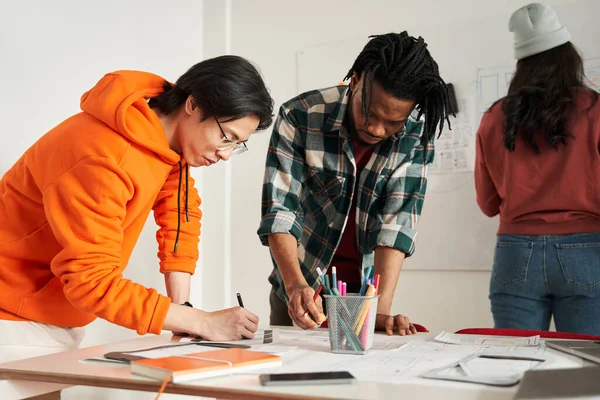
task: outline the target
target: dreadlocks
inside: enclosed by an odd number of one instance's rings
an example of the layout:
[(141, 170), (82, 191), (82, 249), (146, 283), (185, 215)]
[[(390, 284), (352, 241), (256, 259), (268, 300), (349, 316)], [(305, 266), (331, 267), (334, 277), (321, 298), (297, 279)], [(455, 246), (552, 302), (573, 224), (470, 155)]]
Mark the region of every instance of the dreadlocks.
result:
[(440, 77), (437, 63), (432, 58), (422, 37), (416, 38), (410, 36), (406, 31), (399, 34), (393, 33), (370, 36), (370, 40), (356, 59), (344, 80), (350, 79), (354, 72), (359, 76), (364, 72), (362, 96), (362, 111), (366, 117), (365, 125), (368, 125), (372, 96), (373, 81), (377, 81), (384, 89), (396, 98), (415, 101), (418, 112), (418, 118), (425, 115), (424, 133), (421, 139), (421, 143), (424, 147), (424, 157), (426, 157), (427, 147), (439, 126), (438, 138), (442, 131), (445, 120), (450, 127), (448, 116), (450, 108), (448, 91), (444, 80)]

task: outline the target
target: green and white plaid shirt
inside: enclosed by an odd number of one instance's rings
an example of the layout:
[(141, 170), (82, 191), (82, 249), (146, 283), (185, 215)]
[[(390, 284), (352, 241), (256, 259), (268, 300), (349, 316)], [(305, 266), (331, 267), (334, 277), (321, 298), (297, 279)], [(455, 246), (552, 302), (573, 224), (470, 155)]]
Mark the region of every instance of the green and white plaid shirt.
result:
[[(268, 235), (275, 233), (290, 233), (298, 240), (298, 256), (303, 275), (313, 288), (317, 287), (317, 266), (324, 270), (329, 266), (338, 246), (347, 223), (356, 223), (358, 251), (362, 256), (362, 277), (366, 268), (374, 264), (374, 247), (379, 246), (394, 247), (410, 256), (414, 251), (417, 233), (415, 229), (423, 207), (428, 166), (433, 161), (434, 149), (431, 141), (427, 153), (427, 164), (423, 159), (423, 148), (420, 144), (424, 121), (417, 121), (411, 117), (401, 131), (375, 147), (373, 154), (358, 179), (358, 187), (355, 194), (356, 165), (348, 131), (343, 125), (349, 97), (347, 85), (305, 92), (282, 105), (275, 123), (267, 155), (262, 200), (262, 217), (258, 232), (262, 245), (268, 245)], [(276, 263), (269, 280), (280, 298), (287, 301), (287, 296)], [(353, 196), (357, 196), (356, 221), (347, 221)]]

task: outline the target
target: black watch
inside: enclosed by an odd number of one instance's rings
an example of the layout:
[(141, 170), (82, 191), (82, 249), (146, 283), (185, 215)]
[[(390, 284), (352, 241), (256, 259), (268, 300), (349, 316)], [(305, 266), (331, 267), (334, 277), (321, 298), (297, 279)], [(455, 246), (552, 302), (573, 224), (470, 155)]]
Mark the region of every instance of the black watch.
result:
[(193, 305), (189, 302), (187, 301), (182, 304), (180, 305), (191, 307), (193, 308)]

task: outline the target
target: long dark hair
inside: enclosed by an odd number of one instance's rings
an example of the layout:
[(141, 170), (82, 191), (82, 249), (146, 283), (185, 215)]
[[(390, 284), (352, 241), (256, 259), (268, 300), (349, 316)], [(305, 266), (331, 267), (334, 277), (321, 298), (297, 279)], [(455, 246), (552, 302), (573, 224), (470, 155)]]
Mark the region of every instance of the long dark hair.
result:
[(203, 119), (215, 117), (228, 117), (230, 121), (253, 115), (259, 119), (258, 130), (266, 129), (271, 125), (273, 117), (273, 101), (258, 70), (247, 60), (239, 56), (227, 55), (205, 60), (194, 65), (177, 80), (174, 86), (165, 81), (164, 91), (158, 96), (149, 100), (149, 107), (158, 108), (163, 114), (167, 115), (179, 109), (191, 94), (196, 105), (200, 107), (203, 113)]
[(592, 105), (597, 101), (598, 94), (586, 85), (582, 58), (578, 51), (570, 41), (564, 44), (538, 54), (519, 60), (508, 90), (508, 94), (493, 105), (490, 109), (501, 101), (505, 116), (504, 146), (510, 151), (515, 150), (515, 142), (517, 135), (521, 135), (525, 142), (538, 155), (540, 151), (535, 138), (542, 136), (554, 150), (560, 145), (566, 145), (568, 138), (573, 137), (567, 126), (568, 116), (575, 104), (577, 88), (588, 89), (594, 93), (594, 99)]
[(370, 40), (356, 59), (344, 80), (349, 79), (355, 72), (359, 75), (365, 72), (365, 79), (363, 80), (362, 105), (367, 125), (370, 112), (373, 82), (377, 81), (385, 91), (400, 99), (415, 101), (418, 112), (418, 118), (425, 116), (424, 134), (421, 139), (421, 143), (424, 147), (424, 154), (426, 158), (427, 144), (434, 137), (437, 129), (441, 133), (445, 119), (449, 125), (448, 115), (450, 109), (448, 91), (445, 83), (439, 73), (438, 65), (432, 57), (423, 38), (414, 38), (405, 32), (370, 36)]

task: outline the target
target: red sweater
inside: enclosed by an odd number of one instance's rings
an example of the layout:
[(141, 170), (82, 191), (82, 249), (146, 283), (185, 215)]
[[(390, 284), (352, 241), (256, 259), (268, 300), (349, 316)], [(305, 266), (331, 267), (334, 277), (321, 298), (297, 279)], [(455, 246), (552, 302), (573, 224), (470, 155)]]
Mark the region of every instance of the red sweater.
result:
[(541, 136), (537, 141), (541, 154), (535, 154), (519, 135), (516, 140), (514, 152), (510, 152), (503, 146), (503, 136), (505, 115), (500, 104), (484, 114), (477, 135), (477, 149), (475, 167), (475, 182), (478, 204), (484, 214), (491, 217), (500, 214), (499, 234), (522, 234), (526, 235), (563, 234), (586, 232), (600, 232), (600, 99), (590, 108), (593, 99), (590, 91), (578, 89), (575, 106), (567, 122), (568, 130), (574, 137), (567, 140), (567, 146), (561, 145), (555, 151)]

